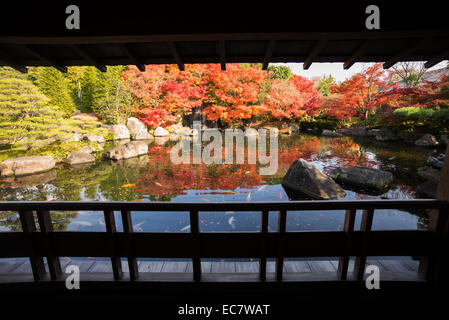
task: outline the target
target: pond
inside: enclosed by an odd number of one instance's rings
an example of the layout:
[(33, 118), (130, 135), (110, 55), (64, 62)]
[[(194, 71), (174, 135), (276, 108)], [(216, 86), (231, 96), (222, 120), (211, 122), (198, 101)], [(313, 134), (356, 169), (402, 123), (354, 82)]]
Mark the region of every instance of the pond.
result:
[[(278, 139), (278, 168), (274, 175), (259, 175), (259, 164), (225, 164), (221, 165), (191, 164), (173, 164), (170, 160), (170, 151), (176, 142), (157, 141), (150, 143), (148, 155), (116, 162), (99, 159), (93, 164), (76, 167), (60, 164), (50, 172), (0, 181), (0, 201), (60, 200), (65, 201), (143, 201), (198, 202), (273, 201), (290, 201), (289, 197), (281, 184), (282, 179), (291, 164), (301, 157), (326, 173), (332, 168), (344, 165), (361, 165), (391, 171), (395, 179), (389, 190), (382, 194), (373, 194), (365, 190), (351, 190), (345, 187), (346, 199), (410, 199), (419, 197), (415, 191), (420, 181), (416, 173), (419, 167), (424, 166), (427, 158), (434, 150), (421, 149), (394, 143), (377, 142), (367, 138), (360, 140), (349, 137), (332, 138), (298, 133), (290, 136), (280, 135)], [(212, 232), (223, 231), (258, 231), (260, 227), (260, 212), (200, 212), (200, 231)], [(158, 231), (189, 232), (189, 221), (188, 212), (133, 212), (134, 231)], [(287, 231), (314, 230), (342, 230), (344, 218), (344, 210), (325, 212), (288, 212)], [(427, 212), (406, 212), (398, 210), (378, 210), (375, 215), (372, 229), (410, 229), (425, 228), (427, 224)], [(105, 229), (103, 214), (99, 212), (52, 212), (55, 230), (101, 231)], [(20, 230), (20, 223), (17, 215), (9, 212), (0, 212), (0, 231)], [(276, 230), (277, 212), (270, 214), (270, 230)], [(356, 226), (359, 225), (361, 212), (357, 212)], [(118, 230), (121, 230), (120, 221), (117, 215)]]

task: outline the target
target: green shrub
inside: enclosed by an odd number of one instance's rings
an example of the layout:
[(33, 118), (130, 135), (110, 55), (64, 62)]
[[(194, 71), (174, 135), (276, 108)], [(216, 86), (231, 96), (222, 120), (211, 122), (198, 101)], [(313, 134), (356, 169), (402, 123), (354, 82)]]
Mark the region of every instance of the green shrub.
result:
[(395, 110), (392, 115), (392, 125), (397, 128), (404, 130), (407, 129), (429, 131), (436, 133), (442, 133), (447, 130), (449, 123), (449, 109), (432, 109), (417, 107), (404, 107)]

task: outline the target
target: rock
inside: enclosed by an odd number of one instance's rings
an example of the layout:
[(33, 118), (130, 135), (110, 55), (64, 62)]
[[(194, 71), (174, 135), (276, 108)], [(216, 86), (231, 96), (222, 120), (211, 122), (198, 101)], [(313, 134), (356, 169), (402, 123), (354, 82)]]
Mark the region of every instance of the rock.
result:
[(290, 128), (292, 132), (296, 132), (299, 131), (299, 127), (296, 125), (290, 125)]
[(149, 153), (148, 152), (148, 144), (144, 142), (140, 141), (131, 141), (133, 142), (128, 142), (120, 145), (110, 150), (105, 153), (105, 157), (109, 159), (116, 160), (126, 159)]
[(447, 146), (448, 144), (448, 139), (447, 135), (442, 135), (440, 136), (439, 145), (443, 146)]
[(430, 134), (425, 134), (419, 139), (415, 141), (415, 145), (418, 146), (429, 147), (438, 145), (438, 142), (434, 136)]
[(341, 137), (344, 135), (340, 133), (339, 133), (326, 129), (324, 129), (321, 134), (321, 135), (329, 137)]
[(245, 131), (244, 135), (247, 137), (252, 136), (257, 136), (259, 135), (257, 130), (253, 128), (247, 128)]
[(101, 143), (105, 142), (105, 140), (103, 136), (99, 135), (90, 135), (86, 134), (82, 136), (84, 141), (89, 141), (94, 142)]
[(70, 152), (65, 160), (65, 163), (72, 165), (87, 163), (93, 162), (95, 161), (95, 157), (89, 153), (80, 151), (72, 151), (74, 152)]
[(371, 129), (367, 131), (367, 136), (370, 137), (376, 137), (376, 136), (380, 131), (380, 129)]
[(434, 181), (430, 180), (418, 185), (418, 186), (416, 190), (417, 192), (418, 193), (425, 196), (429, 198), (436, 198), (438, 183)]
[(91, 145), (85, 145), (83, 146), (77, 151), (90, 154), (96, 151), (95, 150)]
[(130, 137), (130, 133), (128, 129), (125, 125), (121, 124), (117, 124), (109, 127), (109, 131), (114, 135), (114, 139), (116, 140), (129, 139)]
[(133, 140), (152, 140), (154, 138), (151, 134), (146, 131), (142, 131), (137, 133), (133, 136)]
[(419, 169), (418, 172), (417, 172), (420, 177), (426, 180), (431, 180), (439, 183), (441, 171), (436, 169), (432, 168), (426, 166), (426, 167)]
[(351, 135), (352, 131), (351, 129), (347, 128), (340, 128), (342, 129), (337, 129), (336, 132), (343, 135), (347, 136)]
[(382, 190), (386, 189), (393, 179), (393, 175), (389, 172), (378, 169), (371, 168), (359, 166), (349, 166), (345, 167), (341, 167), (333, 169), (329, 172), (329, 176), (333, 178), (334, 180), (356, 186)]
[(287, 128), (283, 128), (279, 130), (280, 135), (281, 134), (288, 135), (292, 134), (292, 131), (290, 127), (285, 127)]
[(438, 155), (437, 158), (439, 161), (443, 161), (443, 163), (445, 159), (445, 155), (446, 154), (442, 153)]
[(154, 132), (154, 136), (156, 137), (160, 137), (169, 136), (170, 133), (165, 129), (161, 127), (157, 127)]
[(4, 177), (3, 182), (10, 188), (31, 188), (40, 185), (46, 184), (56, 179), (57, 175), (56, 169), (52, 169), (45, 172), (34, 174), (22, 176), (18, 176)]
[(342, 188), (330, 178), (314, 167), (313, 165), (302, 159), (298, 159), (292, 164), (288, 170), (282, 181), (282, 185), (300, 192), (314, 199), (337, 199), (345, 196), (346, 194)]
[(25, 175), (43, 172), (51, 170), (55, 165), (55, 160), (49, 154), (44, 156), (26, 156), (15, 158), (7, 159), (0, 163), (0, 176), (16, 176)]
[(382, 129), (376, 134), (375, 139), (378, 141), (392, 141), (396, 140), (396, 138), (394, 134), (391, 130), (386, 129)]
[(134, 134), (134, 135), (141, 132), (147, 132), (148, 130), (146, 125), (138, 119), (134, 117), (130, 117), (129, 119), (128, 117), (127, 123), (126, 125), (130, 133)]
[(443, 161), (437, 160), (439, 159), (431, 156), (429, 156), (427, 160), (427, 165), (430, 167), (440, 170), (443, 168)]
[(363, 128), (351, 128), (351, 135), (356, 136), (363, 136), (361, 137), (367, 136), (367, 130)]
[(162, 146), (163, 145), (167, 142), (168, 142), (170, 138), (168, 137), (170, 136), (161, 136), (153, 138), (155, 139), (155, 143)]

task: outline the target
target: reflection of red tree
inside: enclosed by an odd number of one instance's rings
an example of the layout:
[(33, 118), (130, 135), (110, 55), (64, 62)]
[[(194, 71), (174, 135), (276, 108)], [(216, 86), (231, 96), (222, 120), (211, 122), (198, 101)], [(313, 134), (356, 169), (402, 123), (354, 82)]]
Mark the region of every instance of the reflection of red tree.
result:
[(136, 182), (136, 191), (156, 196), (160, 196), (174, 194), (185, 194), (185, 190), (234, 190), (239, 187), (246, 188), (253, 187), (261, 184), (261, 176), (259, 175), (255, 164), (228, 165), (226, 164), (221, 165), (191, 164), (183, 164), (175, 165), (170, 160), (169, 149), (159, 146), (152, 146), (149, 151), (149, 155), (150, 159), (149, 166), (145, 172), (140, 175)]

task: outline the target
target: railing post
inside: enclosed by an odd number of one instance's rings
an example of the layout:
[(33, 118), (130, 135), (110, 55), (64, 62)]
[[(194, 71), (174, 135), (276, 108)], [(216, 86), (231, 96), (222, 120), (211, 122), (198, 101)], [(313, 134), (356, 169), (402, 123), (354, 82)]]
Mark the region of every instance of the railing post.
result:
[(53, 245), (50, 233), (53, 229), (51, 218), (49, 211), (44, 211), (38, 210), (37, 214), (39, 222), (41, 234), (42, 234), (46, 243), (47, 247), (48, 254), (47, 255), (47, 259), (51, 280), (55, 280), (59, 278), (62, 273), (60, 261), (59, 257), (55, 254)]
[(363, 232), (363, 236), (362, 251), (360, 255), (356, 257), (354, 268), (354, 274), (357, 279), (362, 280), (364, 276), (367, 254), (367, 250), (369, 242), (369, 237), (371, 230), (373, 219), (374, 209), (370, 209), (366, 210), (363, 210), (362, 216), (361, 227), (361, 231)]
[(352, 246), (352, 240), (354, 225), (356, 214), (356, 209), (346, 210), (345, 216), (344, 227), (344, 232), (346, 236), (345, 252), (344, 256), (339, 257), (338, 272), (338, 277), (343, 280), (347, 280), (347, 275), (349, 264), (349, 257), (350, 259), (349, 251)]
[(200, 249), (199, 228), (199, 224), (198, 211), (194, 210), (190, 210), (190, 228), (193, 240), (194, 250), (194, 256), (192, 257), (193, 275), (194, 281), (201, 281), (201, 253)]
[(261, 238), (260, 249), (259, 268), (260, 280), (265, 282), (266, 278), (266, 274), (267, 254), (267, 247), (266, 243), (267, 239), (266, 239), (268, 232), (269, 211), (268, 210), (264, 210), (261, 214), (261, 230), (260, 228)]
[(116, 244), (116, 240), (114, 235), (116, 231), (116, 227), (114, 214), (114, 210), (105, 210), (104, 213), (106, 229), (107, 233), (109, 234), (111, 251), (112, 252), (111, 257), (111, 261), (114, 278), (114, 280), (120, 280), (123, 274), (122, 269), (120, 256), (117, 255)]
[(286, 230), (286, 217), (287, 213), (286, 210), (280, 210), (279, 212), (278, 223), (278, 254), (276, 260), (276, 280), (280, 281), (282, 280), (283, 272), (283, 258), (284, 260), (283, 254), (284, 248), (285, 242), (284, 244), (285, 239), (284, 238)]
[(132, 236), (133, 230), (132, 219), (130, 211), (124, 210), (121, 213), (124, 234), (127, 236), (128, 243), (129, 245), (127, 249), (128, 251), (128, 266), (130, 275), (130, 279), (133, 280), (137, 279), (139, 275), (138, 272), (138, 267), (137, 260), (135, 256), (135, 248), (134, 241)]
[(34, 217), (32, 211), (19, 211), (20, 218), (23, 232), (25, 235), (29, 244), (30, 251), (30, 255), (29, 257), (33, 275), (34, 280), (42, 280), (45, 276), (46, 271), (45, 270), (45, 266), (44, 261), (42, 257), (38, 255), (35, 245), (32, 238), (32, 232), (36, 231), (36, 227)]

